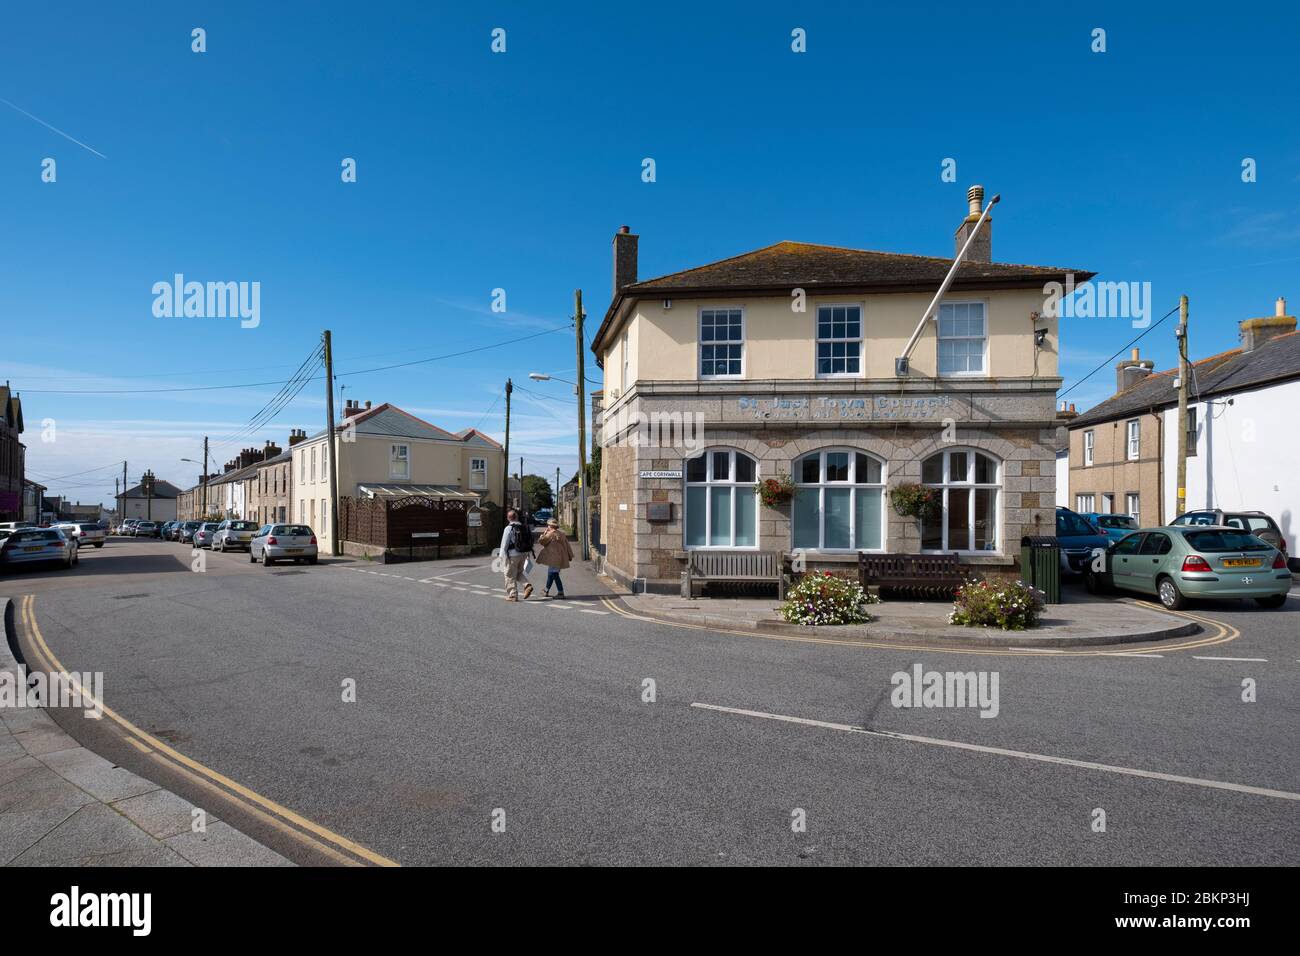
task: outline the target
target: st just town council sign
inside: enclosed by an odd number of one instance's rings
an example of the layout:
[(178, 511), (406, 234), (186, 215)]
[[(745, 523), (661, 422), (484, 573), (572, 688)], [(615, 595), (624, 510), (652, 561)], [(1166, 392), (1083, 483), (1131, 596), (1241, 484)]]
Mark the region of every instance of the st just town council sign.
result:
[(726, 414), (731, 409), (724, 409), (724, 416), (733, 420), (751, 419), (760, 421), (923, 420), (940, 420), (951, 417), (964, 417), (964, 406), (953, 402), (951, 395), (879, 395), (849, 397), (821, 396), (785, 397), (777, 396), (757, 398), (741, 397), (735, 400), (735, 417)]

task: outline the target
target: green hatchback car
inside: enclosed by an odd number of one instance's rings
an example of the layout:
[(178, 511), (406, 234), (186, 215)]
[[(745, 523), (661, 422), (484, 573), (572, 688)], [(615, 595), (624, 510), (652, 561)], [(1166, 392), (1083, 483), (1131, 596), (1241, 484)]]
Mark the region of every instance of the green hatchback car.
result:
[(1281, 608), (1293, 581), (1283, 553), (1250, 532), (1223, 526), (1141, 528), (1114, 543), (1085, 572), (1085, 585), (1094, 594), (1112, 587), (1156, 596), (1163, 606), (1174, 611), (1185, 606), (1187, 599), (1251, 598), (1265, 608)]

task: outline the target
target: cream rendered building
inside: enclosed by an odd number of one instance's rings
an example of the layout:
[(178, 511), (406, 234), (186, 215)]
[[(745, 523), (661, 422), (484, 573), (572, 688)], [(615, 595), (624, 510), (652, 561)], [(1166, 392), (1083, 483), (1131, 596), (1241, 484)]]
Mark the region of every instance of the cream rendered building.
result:
[[(606, 570), (636, 587), (675, 591), (688, 549), (801, 551), (811, 566), (848, 569), (859, 552), (952, 552), (977, 569), (1015, 571), (1022, 534), (1054, 533), (1056, 392), (1059, 387), (1057, 321), (1045, 306), (1045, 284), (1092, 278), (1086, 271), (989, 262), (991, 221), (986, 223), (910, 357), (910, 372), (898, 377), (894, 366), (953, 260), (787, 242), (660, 278), (637, 282), (637, 238), (624, 227), (614, 238), (614, 297), (591, 346), (604, 372), (601, 503)], [(942, 514), (924, 522), (899, 516), (889, 504), (889, 489), (902, 481), (931, 485), (944, 503)], [(753, 492), (758, 480), (789, 475), (798, 487), (791, 503), (766, 508)], [(955, 240), (960, 248), (978, 216), (982, 192), (977, 186)]]
[[(348, 402), (335, 442), (339, 457), (337, 483), (339, 497), (364, 495), (363, 486), (415, 486), (444, 489), (448, 497), (467, 492), (479, 497), (481, 503), (500, 502), (504, 463), (503, 449), (497, 442), (473, 428), (452, 434), (387, 403), (377, 406)], [(292, 445), (292, 479), (291, 521), (309, 524), (319, 536), (329, 535), (329, 494), (327, 445), (324, 431)]]

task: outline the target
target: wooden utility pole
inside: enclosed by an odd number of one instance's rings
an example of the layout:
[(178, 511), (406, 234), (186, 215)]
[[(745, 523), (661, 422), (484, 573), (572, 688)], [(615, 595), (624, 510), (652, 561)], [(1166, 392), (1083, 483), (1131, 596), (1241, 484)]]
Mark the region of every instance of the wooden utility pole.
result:
[(327, 329), (323, 332), (326, 388), (326, 404), (327, 426), (325, 434), (326, 439), (329, 497), (328, 529), (330, 554), (337, 555), (341, 554), (338, 527), (337, 471), (334, 417), (332, 355), (332, 342), (331, 331)]
[(506, 408), (505, 415), (505, 431), (502, 488), (502, 509), (503, 531), (505, 523), (505, 513), (509, 508), (509, 497), (508, 493), (509, 477), (508, 470), (509, 456), (511, 397), (513, 389), (512, 380), (508, 378), (505, 387)]
[(1188, 414), (1187, 404), (1189, 383), (1188, 342), (1188, 296), (1182, 295), (1179, 301), (1180, 320), (1176, 332), (1178, 340), (1179, 363), (1177, 459), (1176, 511), (1175, 517), (1180, 516), (1186, 512), (1186, 489)]
[(207, 494), (208, 472), (209, 442), (208, 436), (204, 437), (204, 450), (203, 473), (201, 477), (201, 511), (200, 518), (205, 518), (207, 514)]
[(578, 423), (578, 514), (577, 519), (581, 556), (584, 561), (590, 561), (587, 497), (586, 464), (585, 367), (585, 355), (583, 327), (584, 315), (582, 304), (582, 292), (579, 288), (575, 293), (575, 324), (577, 369)]
[(119, 524), (125, 520), (126, 502), (125, 496), (128, 490), (127, 475), (128, 464), (126, 460), (123, 463), (122, 486), (121, 513)]

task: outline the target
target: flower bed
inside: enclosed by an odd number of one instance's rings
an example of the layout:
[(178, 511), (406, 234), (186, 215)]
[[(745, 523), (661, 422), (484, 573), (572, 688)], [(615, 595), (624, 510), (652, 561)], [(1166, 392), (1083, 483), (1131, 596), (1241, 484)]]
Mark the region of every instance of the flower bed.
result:
[(813, 572), (803, 575), (787, 594), (787, 599), (780, 612), (786, 622), (807, 626), (824, 625), (857, 624), (870, 622), (871, 616), (863, 609), (864, 605), (878, 603), (880, 598), (866, 593), (856, 581), (834, 576), (829, 572)]
[(1044, 605), (1044, 593), (1020, 581), (967, 580), (955, 593), (954, 607), (949, 619), (950, 623), (968, 626), (996, 627), (1005, 630), (1023, 630), (1036, 626)]

